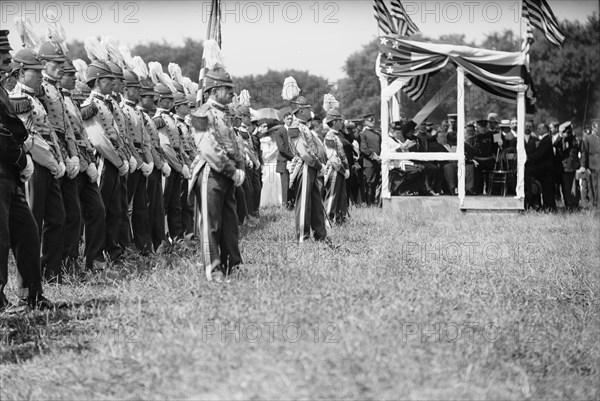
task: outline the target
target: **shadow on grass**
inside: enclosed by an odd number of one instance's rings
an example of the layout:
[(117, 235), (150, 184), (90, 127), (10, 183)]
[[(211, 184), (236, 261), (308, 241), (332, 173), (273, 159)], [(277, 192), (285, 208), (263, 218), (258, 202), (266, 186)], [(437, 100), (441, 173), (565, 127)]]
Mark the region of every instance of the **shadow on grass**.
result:
[(21, 363), (47, 352), (52, 348), (61, 352), (68, 351), (82, 352), (89, 349), (94, 342), (98, 340), (98, 329), (90, 322), (102, 313), (106, 307), (119, 301), (115, 296), (107, 298), (94, 298), (78, 302), (56, 302), (54, 310), (40, 311), (31, 311), (13, 315), (7, 314), (0, 316), (0, 365)]

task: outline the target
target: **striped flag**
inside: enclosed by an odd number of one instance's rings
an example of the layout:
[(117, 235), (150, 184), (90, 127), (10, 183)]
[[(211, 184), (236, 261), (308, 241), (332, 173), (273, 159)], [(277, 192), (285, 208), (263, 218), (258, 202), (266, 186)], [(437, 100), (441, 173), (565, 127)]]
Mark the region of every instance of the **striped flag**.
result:
[(415, 102), (423, 95), (427, 86), (429, 79), (429, 74), (425, 74), (416, 76), (408, 81), (406, 85), (402, 88), (405, 93)]
[(542, 31), (548, 40), (555, 45), (561, 46), (566, 37), (564, 35), (560, 30), (558, 22), (546, 0), (523, 0), (522, 18), (527, 19), (532, 26)]
[(408, 36), (419, 32), (419, 29), (406, 12), (400, 0), (391, 0), (391, 12), (392, 16), (396, 22), (398, 28), (397, 33), (402, 36)]
[(373, 5), (375, 13), (375, 19), (377, 20), (379, 29), (384, 35), (389, 35), (397, 33), (397, 30), (389, 10), (386, 5), (384, 0), (373, 0)]
[(523, 18), (523, 22), (525, 27), (525, 31), (522, 44), (521, 51), (528, 54), (531, 44), (534, 43), (534, 37), (532, 29), (528, 19), (527, 18)]

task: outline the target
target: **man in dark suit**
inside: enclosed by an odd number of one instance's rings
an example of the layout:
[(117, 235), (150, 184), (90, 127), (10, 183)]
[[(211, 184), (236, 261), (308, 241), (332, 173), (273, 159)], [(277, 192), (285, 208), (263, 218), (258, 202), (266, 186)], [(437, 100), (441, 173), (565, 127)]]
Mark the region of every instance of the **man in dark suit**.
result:
[(294, 156), (290, 147), (288, 131), (292, 121), (292, 116), (290, 112), (284, 116), (284, 124), (275, 131), (272, 138), (275, 140), (278, 150), (277, 162), (276, 167), (276, 172), (280, 174), (282, 197), (282, 206), (292, 211), (294, 207), (294, 191), (290, 187), (290, 173), (287, 169), (287, 162), (292, 160)]
[(364, 128), (360, 133), (360, 152), (363, 158), (363, 167), (366, 184), (366, 201), (368, 205), (378, 204), (377, 197), (377, 188), (381, 180), (381, 161), (380, 157), (381, 149), (381, 135), (374, 130), (374, 114), (364, 116)]
[(548, 211), (556, 211), (556, 205), (552, 166), (554, 162), (554, 154), (551, 136), (549, 134), (549, 126), (545, 123), (540, 123), (537, 128), (537, 132), (539, 141), (535, 150), (528, 155), (525, 167), (525, 187), (526, 197), (531, 194), (531, 187), (533, 178), (540, 181), (542, 188), (543, 204), (542, 209)]

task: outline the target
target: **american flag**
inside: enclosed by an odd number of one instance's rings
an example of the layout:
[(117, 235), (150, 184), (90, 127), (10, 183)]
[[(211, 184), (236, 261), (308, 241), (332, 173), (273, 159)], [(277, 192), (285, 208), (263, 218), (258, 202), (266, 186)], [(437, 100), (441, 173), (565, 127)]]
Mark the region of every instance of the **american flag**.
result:
[(525, 33), (522, 44), (521, 51), (528, 54), (531, 44), (534, 43), (534, 37), (531, 25), (528, 19), (527, 18), (523, 18), (522, 20), (525, 26)]
[[(391, 0), (391, 12), (386, 5), (384, 0), (373, 0), (373, 4), (375, 12), (375, 17), (378, 22), (379, 29), (385, 35), (396, 34), (402, 36), (408, 36), (419, 32), (418, 28), (407, 13), (400, 0)], [(415, 102), (422, 96), (429, 81), (429, 75), (425, 74), (413, 78), (403, 87), (403, 91)]]
[(565, 35), (561, 31), (557, 20), (546, 0), (523, 0), (522, 17), (523, 19), (527, 19), (532, 26), (542, 31), (548, 40), (555, 45), (561, 46), (565, 39)]

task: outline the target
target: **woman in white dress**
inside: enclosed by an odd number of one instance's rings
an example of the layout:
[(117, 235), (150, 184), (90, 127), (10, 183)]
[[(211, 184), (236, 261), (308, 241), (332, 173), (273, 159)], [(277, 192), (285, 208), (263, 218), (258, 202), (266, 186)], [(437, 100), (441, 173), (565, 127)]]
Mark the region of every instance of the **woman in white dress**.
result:
[(269, 206), (281, 206), (282, 201), (281, 196), (281, 184), (279, 175), (276, 171), (276, 167), (278, 151), (276, 143), (270, 136), (275, 131), (271, 128), (267, 134), (267, 135), (260, 139), (263, 159), (264, 164), (263, 169), (263, 185), (261, 195), (260, 207)]

